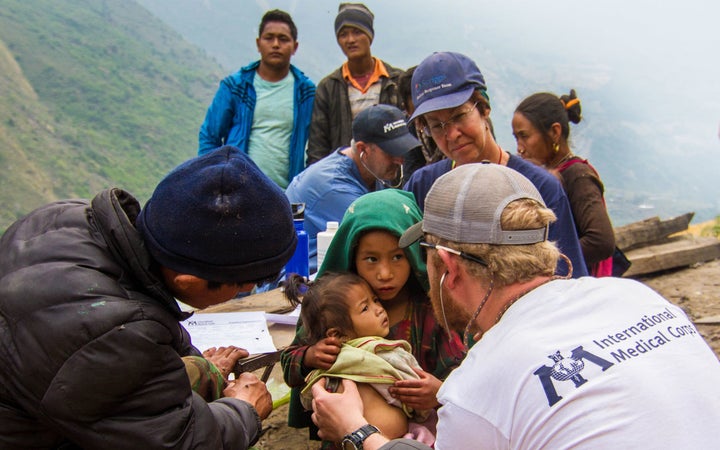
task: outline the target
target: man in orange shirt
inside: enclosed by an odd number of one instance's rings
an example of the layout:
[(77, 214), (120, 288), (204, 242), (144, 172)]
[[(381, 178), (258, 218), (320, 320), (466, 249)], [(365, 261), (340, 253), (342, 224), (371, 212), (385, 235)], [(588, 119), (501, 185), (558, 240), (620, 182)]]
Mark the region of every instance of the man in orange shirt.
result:
[(390, 104), (402, 110), (402, 100), (399, 94), (397, 79), (404, 72), (372, 56), (370, 48), (374, 37), (373, 21), (375, 15), (362, 3), (341, 3), (335, 22), (335, 32), (337, 41), (347, 60), (342, 66), (320, 81), (316, 91), (307, 150), (307, 164), (309, 165), (323, 158), (339, 147), (348, 147), (352, 138), (351, 123), (358, 113), (369, 106), (377, 104)]

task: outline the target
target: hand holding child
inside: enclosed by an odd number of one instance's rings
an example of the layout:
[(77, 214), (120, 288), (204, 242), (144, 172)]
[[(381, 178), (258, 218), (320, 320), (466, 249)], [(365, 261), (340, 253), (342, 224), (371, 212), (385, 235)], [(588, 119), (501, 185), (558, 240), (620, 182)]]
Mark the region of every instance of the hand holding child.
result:
[(413, 369), (420, 377), (420, 379), (409, 379), (396, 381), (393, 386), (389, 388), (389, 393), (395, 398), (409, 406), (415, 409), (422, 410), (432, 409), (440, 405), (437, 400), (437, 393), (439, 390), (442, 382), (431, 374), (420, 369), (415, 368)]
[(308, 347), (306, 351), (303, 363), (304, 366), (314, 368), (327, 370), (333, 365), (340, 351), (341, 343), (340, 339), (337, 337), (327, 337)]
[(347, 434), (367, 423), (363, 415), (363, 403), (355, 382), (342, 378), (342, 393), (331, 393), (326, 391), (327, 378), (321, 378), (312, 388), (313, 399), (312, 404), (313, 413), (312, 420), (319, 428), (318, 434), (322, 439), (338, 442)]

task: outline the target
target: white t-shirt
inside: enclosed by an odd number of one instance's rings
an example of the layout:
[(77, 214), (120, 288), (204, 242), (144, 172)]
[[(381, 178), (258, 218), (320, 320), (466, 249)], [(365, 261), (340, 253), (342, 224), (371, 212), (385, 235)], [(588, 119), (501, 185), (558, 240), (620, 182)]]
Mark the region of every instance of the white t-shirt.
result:
[(461, 365), (447, 378), (437, 396), (441, 403), (435, 450), (468, 448), (517, 449), (638, 449), (720, 449), (720, 362), (683, 312), (641, 283), (627, 279), (586, 277), (582, 279), (553, 281), (536, 289), (509, 308), (500, 321), (474, 345)]

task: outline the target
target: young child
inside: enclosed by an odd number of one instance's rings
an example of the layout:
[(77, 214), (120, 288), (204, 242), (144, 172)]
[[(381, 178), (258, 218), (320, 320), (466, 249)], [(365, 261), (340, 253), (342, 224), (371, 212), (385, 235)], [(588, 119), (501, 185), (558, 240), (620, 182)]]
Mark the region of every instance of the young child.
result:
[(398, 380), (420, 378), (413, 369), (420, 367), (410, 351), (410, 345), (406, 341), (384, 339), (390, 329), (387, 313), (365, 280), (357, 275), (350, 273), (328, 273), (316, 282), (307, 283), (303, 277), (294, 274), (284, 285), (285, 294), (294, 306), (302, 305), (300, 316), (308, 332), (303, 338), (303, 344), (312, 345), (327, 337), (337, 337), (342, 343), (337, 359), (329, 369), (314, 369), (306, 378), (306, 384), (301, 393), (301, 403), (306, 410), (312, 410), (312, 398), (311, 387), (323, 377), (352, 379), (357, 382), (366, 413), (378, 427), (383, 435), (392, 438), (404, 436), (408, 431), (408, 419), (425, 420), (429, 411), (416, 411), (389, 395), (388, 387)]
[[(464, 358), (466, 350), (459, 335), (442, 329), (434, 316), (427, 295), (428, 286), (426, 268), (417, 242), (403, 250), (398, 247), (398, 239), (406, 229), (421, 220), (422, 215), (411, 193), (392, 189), (385, 189), (361, 196), (348, 208), (330, 245), (318, 274), (318, 280), (329, 272), (349, 271), (357, 274), (367, 281), (387, 312), (390, 326), (388, 339), (405, 340), (410, 343), (412, 352), (423, 370), (418, 370), (419, 379), (398, 381), (389, 390), (391, 395), (412, 408), (423, 410), (438, 406), (436, 395), (444, 379)], [(328, 369), (335, 362), (342, 342), (334, 337), (326, 337), (311, 345), (303, 345), (302, 338), (310, 329), (300, 320), (294, 343), (284, 351), (281, 359), (285, 382), (293, 388), (290, 405), (288, 424), (294, 427), (310, 427), (311, 438), (317, 439), (309, 413), (303, 410), (299, 397), (300, 390), (305, 384), (305, 377), (314, 369)]]

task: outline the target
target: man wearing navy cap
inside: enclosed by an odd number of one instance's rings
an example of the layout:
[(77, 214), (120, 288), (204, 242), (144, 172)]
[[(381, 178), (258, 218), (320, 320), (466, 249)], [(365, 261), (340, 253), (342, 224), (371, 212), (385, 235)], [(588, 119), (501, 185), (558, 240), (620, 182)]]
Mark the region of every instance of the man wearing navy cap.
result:
[(418, 140), (409, 133), (403, 112), (394, 106), (379, 104), (367, 108), (358, 114), (352, 123), (353, 138), (349, 147), (341, 148), (306, 169), (293, 179), (285, 192), (291, 203), (306, 203), (304, 227), (310, 238), (310, 247), (311, 271), (316, 270), (316, 234), (325, 229), (328, 221), (340, 221), (349, 205), (363, 194), (387, 187), (398, 188), (403, 184), (402, 166), (405, 154), (420, 144)]
[(142, 210), (134, 196), (118, 188), (104, 190), (91, 200), (63, 200), (40, 207), (9, 227), (0, 240), (0, 429), (0, 448), (93, 448), (118, 449), (157, 448), (192, 449), (247, 448), (260, 438), (261, 422), (272, 411), (272, 399), (265, 385), (253, 374), (244, 373), (224, 387), (223, 398), (208, 402), (192, 390), (183, 356), (200, 356), (180, 322), (191, 315), (181, 311), (176, 299), (198, 309), (223, 302), (279, 273), (298, 245), (289, 204), (282, 191), (237, 147), (226, 146), (181, 164), (160, 182)]

